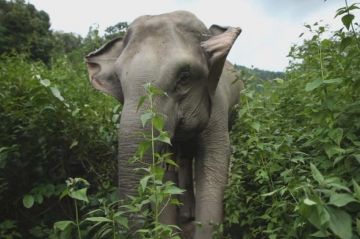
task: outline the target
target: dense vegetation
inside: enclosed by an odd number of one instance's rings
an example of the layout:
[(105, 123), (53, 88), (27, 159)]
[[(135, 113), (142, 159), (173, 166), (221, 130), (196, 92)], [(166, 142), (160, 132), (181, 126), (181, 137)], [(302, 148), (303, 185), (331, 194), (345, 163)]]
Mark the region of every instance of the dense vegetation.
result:
[[(231, 137), (233, 148), (231, 176), (225, 202), (226, 217), (225, 228), (238, 238), (314, 238), (319, 237), (349, 239), (360, 237), (360, 50), (359, 29), (351, 12), (357, 10), (357, 5), (351, 5), (338, 10), (337, 14), (345, 26), (326, 39), (327, 27), (317, 23), (304, 26), (313, 36), (289, 50), (290, 64), (285, 74), (250, 70), (239, 66), (239, 74), (246, 84), (238, 111), (239, 116), (233, 128)], [(69, 33), (51, 32), (48, 15), (21, 0), (11, 1), (0, 0), (0, 181), (0, 238), (76, 238), (79, 234), (86, 238), (109, 238), (111, 233), (119, 230), (118, 239), (126, 233), (127, 219), (116, 207), (116, 125), (121, 113), (121, 107), (113, 99), (93, 90), (88, 82), (83, 56), (111, 38), (123, 34), (127, 27), (125, 22), (108, 28), (104, 36), (100, 36), (96, 28), (92, 28), (85, 38)], [(144, 193), (148, 191), (144, 179), (140, 185)], [(175, 188), (170, 188), (174, 194), (178, 193)], [(127, 208), (135, 211), (134, 207)]]

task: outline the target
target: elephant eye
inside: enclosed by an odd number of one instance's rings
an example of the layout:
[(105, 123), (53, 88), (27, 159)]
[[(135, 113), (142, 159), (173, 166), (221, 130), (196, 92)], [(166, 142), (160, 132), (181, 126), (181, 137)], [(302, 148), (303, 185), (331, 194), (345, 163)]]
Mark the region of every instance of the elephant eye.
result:
[(177, 85), (181, 85), (182, 86), (187, 85), (190, 81), (191, 77), (191, 73), (188, 71), (184, 71), (179, 74), (179, 78), (177, 84)]

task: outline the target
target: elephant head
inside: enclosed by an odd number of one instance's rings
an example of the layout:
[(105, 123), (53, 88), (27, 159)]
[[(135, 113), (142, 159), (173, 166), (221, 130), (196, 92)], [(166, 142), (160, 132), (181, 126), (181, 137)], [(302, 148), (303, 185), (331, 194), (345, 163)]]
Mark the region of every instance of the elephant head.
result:
[(156, 102), (156, 110), (166, 116), (166, 129), (170, 134), (172, 142), (180, 142), (190, 139), (203, 130), (208, 122), (216, 89), (229, 51), (241, 30), (237, 28), (213, 25), (209, 29), (191, 13), (182, 11), (154, 16), (143, 16), (138, 18), (130, 25), (124, 38), (118, 38), (109, 42), (96, 51), (85, 56), (91, 83), (95, 88), (116, 98), (123, 106), (120, 122), (119, 133), (119, 153), (118, 157), (119, 165), (118, 172), (120, 197), (124, 198), (128, 195), (134, 195), (141, 176), (135, 173), (133, 169), (140, 165), (129, 165), (128, 160), (135, 152), (139, 143), (143, 140), (142, 134), (143, 128), (140, 120), (141, 110), (137, 111), (138, 99), (145, 94), (143, 84), (150, 82), (167, 93), (168, 97), (161, 97)]

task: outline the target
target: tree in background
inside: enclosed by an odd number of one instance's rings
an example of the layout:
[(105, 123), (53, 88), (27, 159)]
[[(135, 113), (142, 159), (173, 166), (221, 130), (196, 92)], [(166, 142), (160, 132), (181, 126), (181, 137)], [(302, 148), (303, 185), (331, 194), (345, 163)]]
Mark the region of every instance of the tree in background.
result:
[(50, 29), (50, 20), (48, 14), (43, 11), (39, 11), (31, 4), (27, 3), (23, 0), (8, 1), (4, 0), (0, 0), (0, 54), (9, 53), (27, 53), (32, 60), (41, 60), (46, 63), (48, 63), (50, 59), (50, 53), (53, 46), (52, 39), (52, 33)]

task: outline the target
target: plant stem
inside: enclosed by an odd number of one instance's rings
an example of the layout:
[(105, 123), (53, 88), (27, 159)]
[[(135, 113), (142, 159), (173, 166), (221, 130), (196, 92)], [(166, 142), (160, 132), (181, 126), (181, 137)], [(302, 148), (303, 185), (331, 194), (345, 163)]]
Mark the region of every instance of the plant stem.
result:
[(79, 223), (79, 219), (78, 210), (77, 202), (74, 198), (75, 210), (76, 222), (78, 234), (78, 238), (81, 239), (81, 235)]
[[(323, 82), (325, 79), (324, 72), (323, 61), (322, 54), (322, 50), (320, 38), (320, 34), (319, 37), (319, 58), (320, 64), (321, 74), (321, 78)], [(327, 89), (325, 85), (324, 90), (325, 98), (327, 95)]]
[[(158, 214), (158, 210), (159, 211), (158, 207), (156, 183), (156, 175), (154, 174), (152, 175), (153, 181), (155, 202), (154, 221), (156, 227), (158, 223), (159, 212)], [(154, 169), (156, 165), (155, 158), (155, 151), (154, 132), (154, 120), (152, 116), (151, 123), (151, 147), (152, 153), (151, 151), (152, 157), (152, 166)], [(152, 114), (154, 114), (153, 101), (153, 97), (152, 93), (149, 94), (150, 110)], [(158, 238), (157, 231), (155, 231), (155, 238)]]

